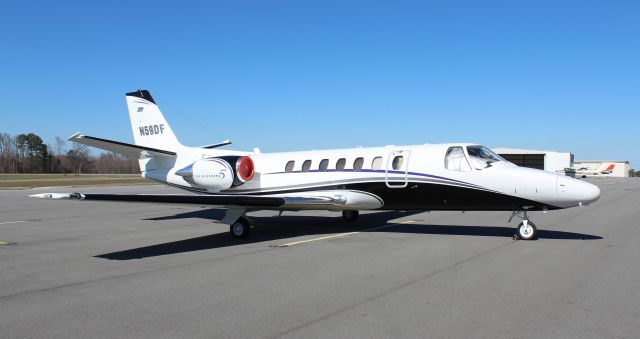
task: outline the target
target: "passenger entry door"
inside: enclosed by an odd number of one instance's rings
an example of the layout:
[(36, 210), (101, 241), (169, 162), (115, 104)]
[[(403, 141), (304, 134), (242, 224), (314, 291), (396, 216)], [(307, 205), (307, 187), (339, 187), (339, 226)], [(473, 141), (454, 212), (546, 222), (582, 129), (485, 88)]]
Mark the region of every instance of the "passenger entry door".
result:
[(405, 188), (408, 184), (408, 169), (410, 154), (410, 150), (398, 150), (396, 151), (392, 151), (387, 158), (387, 162), (385, 170), (385, 182), (387, 187), (392, 188)]

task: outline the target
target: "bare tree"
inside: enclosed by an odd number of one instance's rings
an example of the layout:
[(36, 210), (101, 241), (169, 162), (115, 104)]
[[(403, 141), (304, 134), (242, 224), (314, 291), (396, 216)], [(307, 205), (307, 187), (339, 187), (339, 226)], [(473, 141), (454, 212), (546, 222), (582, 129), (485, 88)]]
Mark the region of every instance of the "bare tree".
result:
[(74, 143), (72, 149), (67, 152), (67, 157), (74, 171), (78, 177), (81, 173), (83, 168), (88, 169), (91, 163), (91, 158), (89, 150), (87, 146), (82, 144)]
[(10, 158), (10, 172), (13, 173), (17, 173), (18, 169), (18, 164), (19, 166), (17, 155), (18, 157), (18, 146), (17, 139), (15, 136), (11, 136), (7, 134), (8, 138), (8, 150)]
[(59, 173), (61, 172), (66, 173), (67, 171), (66, 150), (65, 152), (67, 140), (63, 138), (56, 136), (55, 139), (55, 149), (56, 155), (54, 159), (52, 160), (53, 164), (53, 171)]
[(58, 156), (62, 156), (66, 147), (66, 140), (60, 137), (56, 136), (55, 138), (56, 146), (56, 155)]
[(95, 161), (95, 168), (98, 173), (109, 174), (139, 173), (138, 168), (138, 162), (137, 158), (133, 157), (128, 157), (124, 155), (112, 152), (108, 152), (100, 154)]
[(13, 155), (14, 157), (13, 150), (14, 138), (10, 135), (6, 133), (0, 133), (0, 173), (4, 173), (10, 171), (10, 165), (13, 160)]

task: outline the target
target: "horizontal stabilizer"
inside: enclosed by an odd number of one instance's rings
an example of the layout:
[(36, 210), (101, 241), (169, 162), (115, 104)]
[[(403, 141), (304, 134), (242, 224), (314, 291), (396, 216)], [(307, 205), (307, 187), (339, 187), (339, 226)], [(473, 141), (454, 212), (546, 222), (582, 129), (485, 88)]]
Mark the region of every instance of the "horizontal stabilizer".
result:
[(229, 145), (232, 144), (231, 140), (228, 139), (226, 140), (216, 144), (201, 146), (201, 148), (210, 149), (216, 148)]
[(69, 140), (78, 143), (125, 155), (135, 157), (139, 157), (141, 153), (146, 152), (153, 156), (174, 156), (177, 154), (172, 151), (164, 150), (131, 144), (88, 136), (76, 133), (67, 140)]

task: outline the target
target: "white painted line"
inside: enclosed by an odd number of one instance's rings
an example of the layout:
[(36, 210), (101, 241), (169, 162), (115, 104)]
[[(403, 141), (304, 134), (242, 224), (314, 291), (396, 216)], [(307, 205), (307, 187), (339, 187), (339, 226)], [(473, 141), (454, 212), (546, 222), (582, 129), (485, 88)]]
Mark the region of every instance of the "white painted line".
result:
[(360, 233), (365, 232), (373, 231), (383, 229), (414, 222), (416, 222), (412, 220), (404, 221), (404, 222), (386, 225), (383, 225), (358, 231), (342, 233), (333, 235), (320, 237), (299, 241), (288, 243), (273, 246), (278, 248), (283, 247), (288, 247), (296, 245), (308, 243), (317, 241), (343, 237)]
[(0, 222), (0, 225), (9, 224), (21, 223), (28, 222), (26, 221), (8, 221), (6, 222)]

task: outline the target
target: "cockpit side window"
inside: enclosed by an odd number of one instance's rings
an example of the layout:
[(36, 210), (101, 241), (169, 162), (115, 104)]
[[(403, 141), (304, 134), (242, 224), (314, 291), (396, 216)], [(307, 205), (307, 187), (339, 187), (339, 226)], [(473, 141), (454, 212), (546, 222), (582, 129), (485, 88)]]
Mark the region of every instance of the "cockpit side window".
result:
[(469, 159), (475, 168), (480, 169), (486, 168), (492, 165), (490, 163), (501, 161), (507, 161), (500, 156), (484, 146), (475, 145), (473, 146), (467, 146), (467, 152), (469, 156)]
[(462, 147), (458, 146), (450, 147), (447, 151), (445, 158), (445, 168), (450, 170), (461, 171), (471, 171), (471, 168), (466, 158)]

